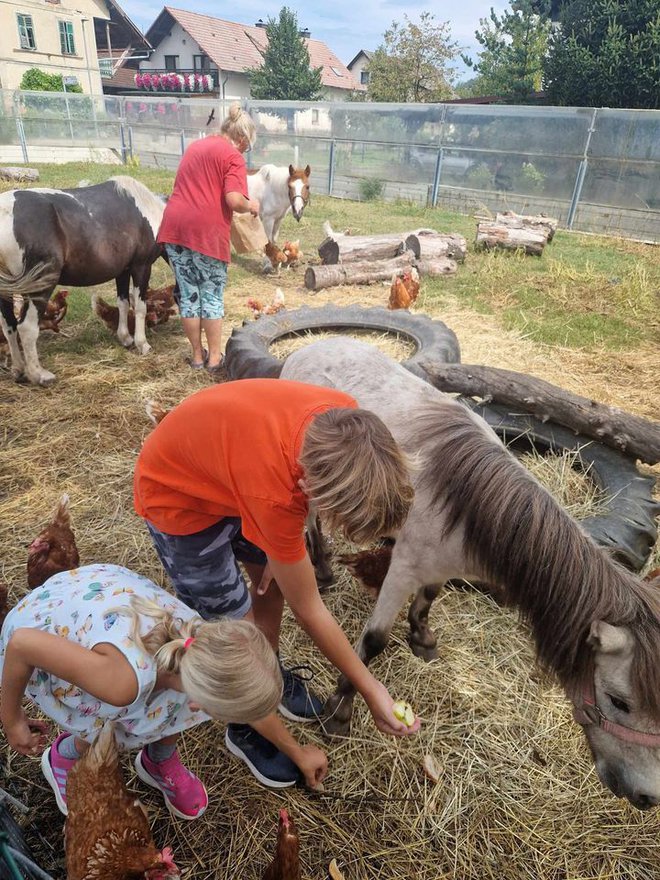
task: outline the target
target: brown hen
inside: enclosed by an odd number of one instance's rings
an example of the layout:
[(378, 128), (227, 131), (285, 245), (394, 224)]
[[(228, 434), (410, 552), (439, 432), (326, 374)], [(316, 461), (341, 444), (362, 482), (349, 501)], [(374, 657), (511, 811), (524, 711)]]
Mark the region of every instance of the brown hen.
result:
[(50, 330), (54, 332), (59, 332), (59, 325), (66, 314), (68, 307), (67, 298), (69, 294), (69, 290), (59, 290), (54, 293), (48, 302), (44, 313), (39, 321), (39, 326), (40, 330)]
[(420, 288), (419, 274), (416, 268), (412, 268), (401, 273), (393, 276), (389, 299), (388, 308), (392, 310), (399, 309), (407, 309), (415, 302), (418, 296)]
[(290, 241), (286, 241), (283, 245), (282, 251), (286, 258), (286, 263), (287, 267), (291, 266), (295, 266), (300, 262), (302, 255), (299, 240), (294, 242)]
[(112, 723), (106, 723), (93, 744), (83, 757), (79, 759), (68, 774), (66, 791), (68, 815), (65, 827), (65, 843), (67, 880), (163, 880), (180, 875), (169, 848), (159, 851), (154, 844), (145, 811), (139, 801), (126, 788), (119, 763), (119, 756)]
[(358, 552), (354, 554), (346, 554), (339, 557), (339, 561), (346, 566), (351, 573), (374, 597), (378, 596), (391, 562), (392, 550), (392, 545), (384, 545), (374, 549)]
[[(175, 314), (175, 301), (173, 296), (174, 284), (164, 288), (147, 290), (145, 323), (147, 327), (153, 328), (159, 324), (167, 322), (171, 316)], [(110, 331), (116, 333), (119, 323), (119, 308), (109, 304), (97, 294), (93, 294), (92, 299), (92, 306), (93, 310), (107, 326)], [(132, 336), (135, 332), (135, 314), (133, 309), (129, 308), (127, 318), (128, 331)]]
[(255, 319), (265, 315), (273, 315), (285, 308), (285, 296), (281, 288), (276, 288), (275, 293), (270, 303), (264, 305), (262, 301), (254, 298), (249, 298), (246, 303), (248, 307), (252, 312)]
[(262, 876), (262, 880), (301, 880), (301, 871), (299, 853), (299, 837), (294, 821), (290, 818), (286, 809), (280, 809), (279, 818), (276, 851), (273, 860)]
[(79, 565), (79, 554), (71, 524), (69, 509), (69, 496), (65, 493), (61, 498), (52, 520), (30, 545), (28, 550), (27, 571), (28, 586), (33, 589), (41, 585), (52, 575), (75, 568)]
[(274, 270), (279, 270), (282, 264), (287, 264), (287, 257), (284, 251), (279, 248), (274, 242), (268, 242), (264, 247), (264, 252), (269, 260)]

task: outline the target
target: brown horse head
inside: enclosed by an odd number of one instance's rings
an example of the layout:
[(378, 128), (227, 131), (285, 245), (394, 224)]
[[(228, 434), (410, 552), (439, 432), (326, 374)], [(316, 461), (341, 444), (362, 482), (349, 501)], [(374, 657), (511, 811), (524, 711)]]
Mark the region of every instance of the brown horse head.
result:
[(311, 168), (309, 164), (303, 169), (296, 169), (293, 165), (289, 165), (289, 174), (288, 183), (289, 199), (293, 215), (296, 221), (300, 221), (303, 212), (309, 201), (310, 195), (309, 178), (311, 174)]

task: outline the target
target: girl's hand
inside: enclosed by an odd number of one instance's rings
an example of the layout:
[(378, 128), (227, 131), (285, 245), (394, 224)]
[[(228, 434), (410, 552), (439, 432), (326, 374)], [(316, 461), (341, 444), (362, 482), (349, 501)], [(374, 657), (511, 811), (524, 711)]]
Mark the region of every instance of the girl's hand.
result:
[(34, 756), (44, 749), (47, 744), (47, 736), (49, 729), (47, 723), (41, 720), (28, 718), (22, 708), (17, 719), (12, 723), (3, 725), (7, 741), (12, 748), (23, 755)]
[(312, 789), (316, 789), (326, 776), (328, 769), (328, 762), (327, 757), (322, 750), (312, 745), (307, 745), (302, 747), (295, 757), (295, 762), (304, 775), (307, 786)]
[(269, 564), (267, 563), (264, 569), (259, 583), (256, 588), (257, 595), (261, 596), (267, 593), (274, 578)]
[(422, 724), (417, 716), (413, 725), (408, 727), (394, 715), (394, 702), (385, 686), (376, 681), (373, 691), (365, 698), (376, 725), (381, 732), (391, 735), (406, 736), (418, 732)]

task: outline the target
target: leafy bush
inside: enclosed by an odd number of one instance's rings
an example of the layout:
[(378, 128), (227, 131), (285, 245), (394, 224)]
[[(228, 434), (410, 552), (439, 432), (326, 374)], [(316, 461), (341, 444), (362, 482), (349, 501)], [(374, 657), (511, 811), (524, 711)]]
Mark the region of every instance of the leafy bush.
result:
[(543, 190), (546, 178), (545, 174), (536, 168), (532, 162), (524, 162), (521, 169), (518, 174), (518, 182), (526, 191), (539, 191)]
[(487, 189), (491, 187), (493, 182), (493, 173), (486, 163), (481, 163), (470, 168), (466, 174), (466, 179), (472, 187), (479, 189)]
[(367, 178), (359, 180), (359, 188), (360, 196), (362, 201), (370, 201), (378, 199), (382, 196), (384, 188), (384, 182), (377, 178)]
[[(64, 92), (62, 75), (47, 73), (37, 68), (31, 68), (24, 72), (19, 88), (22, 90), (31, 91)], [(78, 93), (82, 93), (82, 88), (79, 84), (74, 86), (68, 86), (66, 91)]]

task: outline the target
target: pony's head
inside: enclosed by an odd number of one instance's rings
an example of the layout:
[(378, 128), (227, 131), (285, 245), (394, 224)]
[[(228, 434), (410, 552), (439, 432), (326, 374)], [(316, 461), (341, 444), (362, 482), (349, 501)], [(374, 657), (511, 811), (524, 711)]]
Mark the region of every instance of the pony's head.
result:
[(309, 202), (310, 195), (309, 178), (311, 174), (311, 168), (308, 164), (304, 169), (296, 169), (293, 165), (289, 165), (289, 172), (288, 185), (289, 199), (293, 215), (296, 221), (300, 221), (304, 210)]
[[(618, 797), (625, 797), (638, 809), (647, 809), (660, 804), (660, 718), (653, 700), (650, 704), (644, 691), (659, 688), (658, 673), (657, 631), (653, 634), (644, 627), (614, 626), (603, 621), (593, 621), (587, 640), (593, 653), (593, 677), (586, 680), (581, 694), (574, 697), (574, 718), (583, 726), (600, 780)], [(654, 636), (655, 646), (649, 640)]]

